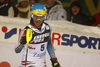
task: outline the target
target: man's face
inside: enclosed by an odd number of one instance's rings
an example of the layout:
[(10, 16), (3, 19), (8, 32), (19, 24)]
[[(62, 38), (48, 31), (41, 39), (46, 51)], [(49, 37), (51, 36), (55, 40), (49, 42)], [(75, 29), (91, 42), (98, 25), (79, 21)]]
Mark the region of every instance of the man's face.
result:
[(34, 15), (33, 17), (34, 23), (34, 27), (37, 28), (40, 26), (45, 18), (45, 16), (40, 16)]
[(37, 20), (38, 21), (34, 20), (34, 26), (35, 28), (39, 28), (43, 21)]
[(49, 6), (54, 6), (55, 2), (55, 0), (49, 0), (45, 1)]
[(79, 13), (80, 9), (79, 7), (75, 6), (73, 6), (72, 9), (73, 14), (76, 15)]

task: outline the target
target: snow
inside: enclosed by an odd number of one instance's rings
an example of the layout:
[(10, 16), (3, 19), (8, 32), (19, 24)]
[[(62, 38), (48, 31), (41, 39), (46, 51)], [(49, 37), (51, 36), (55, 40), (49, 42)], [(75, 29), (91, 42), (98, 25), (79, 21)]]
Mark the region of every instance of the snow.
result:
[[(80, 47), (78, 43), (73, 43), (73, 46), (64, 46), (60, 44), (60, 46), (59, 46), (57, 41), (54, 42), (56, 57), (57, 55), (58, 60), (61, 65), (61, 67), (100, 67), (100, 51), (99, 47), (100, 45), (100, 41), (96, 39), (100, 39), (100, 28), (97, 27), (87, 26), (71, 23), (67, 21), (46, 21), (52, 28), (52, 32), (55, 33), (53, 32), (57, 33), (62, 36), (63, 34), (67, 34), (70, 36), (66, 39), (72, 39), (69, 37), (72, 35), (74, 35), (78, 37), (78, 38), (82, 36), (86, 37), (88, 39), (87, 43), (88, 42), (92, 40), (89, 40), (89, 36), (90, 37), (94, 38), (94, 41), (98, 43), (94, 45), (96, 48), (97, 49), (93, 49), (93, 45), (93, 43), (89, 44), (91, 45), (91, 48), (88, 48), (88, 44), (85, 48)], [(18, 40), (19, 31), (20, 27), (22, 29), (28, 24), (29, 24), (30, 19), (14, 18), (0, 16), (0, 28), (1, 30), (3, 26), (6, 26), (8, 30), (7, 32), (8, 32), (14, 28), (18, 29), (17, 30), (17, 34), (16, 34), (11, 37), (7, 39), (4, 38), (6, 34), (0, 30), (0, 35), (3, 35), (1, 36), (0, 37), (0, 63), (4, 61), (6, 61), (10, 63), (11, 67), (19, 67), (21, 62), (22, 54), (22, 52), (17, 54), (15, 53), (14, 49), (16, 44)], [(51, 64), (50, 58), (48, 54), (48, 52), (46, 58), (47, 63), (47, 67), (52, 67)], [(60, 43), (65, 41), (63, 41), (60, 37)], [(12, 34), (11, 32), (10, 34)]]
[[(61, 65), (61, 67), (99, 67), (100, 65), (100, 54), (99, 53), (85, 52), (78, 51), (74, 51), (63, 49), (55, 49), (55, 52), (59, 62)], [(22, 52), (18, 54), (15, 53), (14, 48), (16, 44), (10, 43), (2, 43), (1, 41), (0, 46), (1, 46), (0, 49), (0, 62), (5, 61), (10, 62), (11, 66), (12, 67), (19, 67), (21, 61), (22, 53)], [(46, 62), (47, 60), (47, 67), (52, 67), (51, 64), (50, 58), (47, 52), (46, 60), (47, 58)]]

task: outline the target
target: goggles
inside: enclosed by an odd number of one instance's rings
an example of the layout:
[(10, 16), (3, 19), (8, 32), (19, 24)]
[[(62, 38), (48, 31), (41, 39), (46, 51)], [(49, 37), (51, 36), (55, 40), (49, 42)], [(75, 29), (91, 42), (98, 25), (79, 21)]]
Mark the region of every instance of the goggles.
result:
[(32, 14), (31, 17), (36, 21), (41, 20), (39, 21), (43, 21), (45, 19), (45, 15), (36, 15)]

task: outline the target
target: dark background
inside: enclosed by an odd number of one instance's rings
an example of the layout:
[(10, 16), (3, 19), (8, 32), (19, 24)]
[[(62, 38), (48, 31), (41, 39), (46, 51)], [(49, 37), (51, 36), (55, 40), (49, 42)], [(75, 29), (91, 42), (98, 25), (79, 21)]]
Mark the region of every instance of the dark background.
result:
[[(82, 4), (83, 12), (88, 15), (93, 15), (98, 12), (98, 8), (96, 7), (99, 7), (100, 9), (100, 5), (97, 4), (100, 4), (100, 0), (87, 0), (89, 1), (93, 1), (93, 2), (92, 6), (91, 5), (90, 3), (91, 9), (92, 7), (93, 6), (95, 6), (96, 10), (91, 10), (93, 9), (89, 10), (86, 3), (86, 0), (77, 0)], [(69, 7), (72, 1), (75, 1), (73, 0), (59, 0), (61, 1), (64, 8), (67, 12), (67, 16), (69, 13)], [(11, 1), (15, 4), (17, 4), (17, 0), (13, 0)], [(38, 0), (38, 2), (43, 3), (44, 3), (44, 0)], [(93, 11), (95, 12), (90, 12)]]

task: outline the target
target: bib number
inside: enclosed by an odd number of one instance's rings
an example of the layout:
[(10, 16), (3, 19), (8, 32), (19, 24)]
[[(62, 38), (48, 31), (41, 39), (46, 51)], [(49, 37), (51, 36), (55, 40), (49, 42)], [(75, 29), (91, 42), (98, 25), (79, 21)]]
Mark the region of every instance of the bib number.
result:
[(43, 46), (46, 44), (42, 44), (44, 45), (41, 45), (41, 51), (43, 51), (45, 47)]

